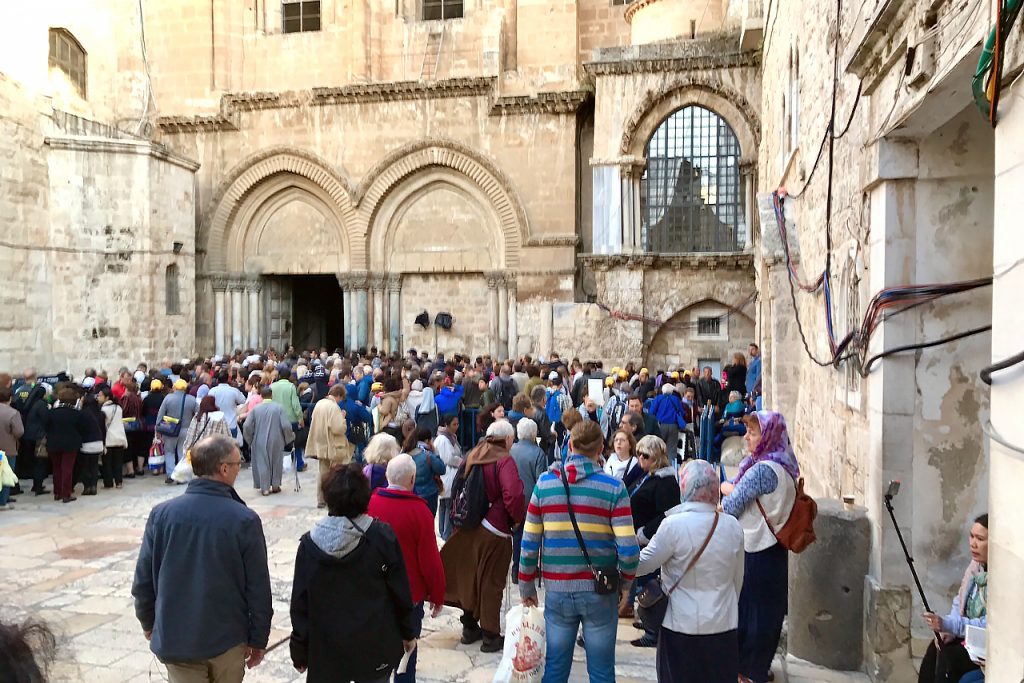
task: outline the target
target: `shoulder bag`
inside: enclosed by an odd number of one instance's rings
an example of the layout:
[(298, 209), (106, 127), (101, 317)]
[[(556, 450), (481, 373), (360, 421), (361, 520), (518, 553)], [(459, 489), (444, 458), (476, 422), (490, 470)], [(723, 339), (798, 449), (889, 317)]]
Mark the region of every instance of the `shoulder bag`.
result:
[(713, 535), (719, 521), (719, 512), (716, 511), (712, 525), (702, 545), (679, 578), (667, 592), (664, 589), (660, 578), (648, 582), (638, 597), (638, 616), (645, 629), (650, 632), (657, 632), (661, 627), (667, 612), (668, 597), (678, 586), (686, 575), (695, 565), (706, 549)]
[(157, 433), (172, 438), (179, 436), (184, 413), (184, 407), (188, 394), (183, 391), (179, 415), (176, 419), (165, 414), (162, 420), (155, 427)]
[(619, 592), (620, 577), (617, 567), (609, 568), (598, 568), (593, 565), (584, 540), (579, 528), (571, 502), (570, 492), (566, 474), (564, 470), (559, 474), (565, 488), (567, 509), (580, 548), (583, 554), (584, 558), (594, 577), (595, 585), (595, 592), (599, 595), (615, 595)]

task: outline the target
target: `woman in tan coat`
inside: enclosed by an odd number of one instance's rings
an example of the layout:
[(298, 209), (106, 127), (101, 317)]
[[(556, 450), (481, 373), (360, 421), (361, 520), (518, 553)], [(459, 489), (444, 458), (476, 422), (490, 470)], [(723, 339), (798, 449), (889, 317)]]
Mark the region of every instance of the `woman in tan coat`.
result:
[[(344, 385), (336, 384), (329, 391), (327, 396), (315, 404), (311, 416), (305, 456), (319, 461), (320, 481), (322, 482), (333, 465), (347, 465), (352, 459), (355, 449), (346, 436), (347, 427), (346, 414), (338, 404), (346, 399), (346, 390)], [(317, 489), (319, 509), (325, 507), (322, 489), (318, 484)]]

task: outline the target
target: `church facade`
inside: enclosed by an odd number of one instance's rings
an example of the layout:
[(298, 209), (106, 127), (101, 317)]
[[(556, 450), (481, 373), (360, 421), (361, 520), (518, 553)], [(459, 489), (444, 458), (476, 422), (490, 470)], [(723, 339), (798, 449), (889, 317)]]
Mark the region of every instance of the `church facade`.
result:
[[(753, 256), (759, 89), (757, 3), (471, 0), (226, 2), (135, 3), (109, 0), (97, 14), (70, 7), (37, 11), (33, 33), (57, 39), (57, 52), (45, 59), (41, 43), (32, 50), (41, 63), (28, 73), (5, 68), (5, 87), (51, 111), (21, 124), (48, 140), (39, 153), (54, 156), (63, 113), (104, 127), (93, 138), (152, 147), (151, 162), (179, 168), (188, 194), (166, 225), (150, 227), (148, 237), (166, 243), (159, 260), (132, 271), (147, 287), (123, 287), (117, 303), (91, 311), (95, 324), (62, 310), (62, 294), (50, 292), (50, 315), (101, 332), (137, 297), (151, 297), (145, 320), (102, 349), (101, 338), (52, 339), (43, 355), (71, 368), (124, 358), (220, 353), (249, 347), (412, 348), (510, 357), (522, 353), (642, 360), (655, 366), (721, 364), (754, 339)], [(49, 217), (39, 217), (51, 246), (60, 196), (49, 194)], [(452, 315), (451, 329), (413, 323), (423, 313)], [(106, 242), (87, 262), (112, 258), (133, 248)], [(132, 168), (111, 189), (131, 197), (139, 184)], [(112, 36), (102, 40), (101, 16), (121, 19)], [(74, 253), (79, 235), (72, 229), (60, 246)], [(170, 195), (156, 183), (150, 200), (159, 204)], [(100, 141), (79, 155), (110, 155)], [(47, 267), (60, 251), (35, 257)], [(102, 232), (109, 213), (88, 229)], [(106, 289), (106, 270), (93, 286)], [(84, 220), (72, 211), (69, 225)]]

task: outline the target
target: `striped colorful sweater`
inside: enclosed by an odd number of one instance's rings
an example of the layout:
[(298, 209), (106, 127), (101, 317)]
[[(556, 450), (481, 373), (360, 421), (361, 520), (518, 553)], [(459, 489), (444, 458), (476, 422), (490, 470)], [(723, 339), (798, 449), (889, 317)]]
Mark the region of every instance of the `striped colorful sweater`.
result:
[[(561, 479), (561, 469), (565, 470), (572, 498), (573, 509), (591, 559), (595, 566), (606, 568), (618, 567), (623, 583), (632, 582), (638, 564), (639, 550), (633, 526), (629, 496), (621, 481), (604, 473), (590, 458), (571, 453), (563, 463), (557, 463), (539, 478), (529, 505), (525, 522), (519, 571), (519, 588), (523, 599), (536, 596), (536, 581), (539, 570), (548, 591), (561, 592), (590, 591), (594, 589), (593, 575), (587, 565), (575, 535), (568, 511), (564, 486)], [(538, 556), (542, 558), (538, 568)]]

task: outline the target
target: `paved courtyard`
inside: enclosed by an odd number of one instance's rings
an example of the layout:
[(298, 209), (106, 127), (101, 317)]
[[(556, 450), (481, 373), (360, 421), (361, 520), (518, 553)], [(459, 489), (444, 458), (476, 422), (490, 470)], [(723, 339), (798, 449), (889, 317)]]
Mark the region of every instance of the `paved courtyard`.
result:
[[(130, 590), (137, 552), (148, 512), (153, 505), (180, 494), (184, 487), (164, 486), (161, 476), (127, 481), (123, 490), (100, 491), (97, 497), (80, 497), (77, 502), (66, 505), (54, 502), (50, 496), (19, 495), (14, 511), (0, 514), (0, 618), (8, 621), (30, 616), (47, 621), (59, 632), (61, 645), (51, 679), (56, 682), (137, 683), (167, 680), (164, 668), (151, 654), (134, 615)], [(296, 493), (288, 488), (281, 494), (264, 498), (245, 484), (252, 481), (244, 470), (238, 481), (241, 496), (261, 515), (267, 540), (274, 601), (272, 644), (286, 638), (290, 631), (288, 604), (297, 541), (320, 515), (315, 506), (313, 469), (301, 475), (302, 491)], [(478, 647), (459, 644), (458, 612), (447, 607), (438, 619), (425, 619), (418, 679), (425, 682), (482, 683), (491, 681), (501, 654), (481, 654)], [(637, 633), (625, 620), (620, 625), (617, 649), (617, 678), (622, 683), (656, 680), (653, 650), (639, 650), (628, 645)], [(306, 679), (291, 667), (286, 643), (269, 654), (263, 664), (246, 675), (253, 683), (299, 681)], [(789, 682), (858, 680), (843, 674), (812, 670), (790, 662)], [(587, 681), (582, 650), (577, 648), (572, 681)], [(781, 659), (776, 665), (777, 680), (787, 680)], [(506, 600), (518, 601), (518, 593), (510, 584)]]

